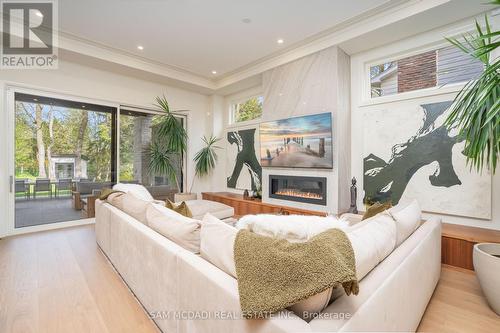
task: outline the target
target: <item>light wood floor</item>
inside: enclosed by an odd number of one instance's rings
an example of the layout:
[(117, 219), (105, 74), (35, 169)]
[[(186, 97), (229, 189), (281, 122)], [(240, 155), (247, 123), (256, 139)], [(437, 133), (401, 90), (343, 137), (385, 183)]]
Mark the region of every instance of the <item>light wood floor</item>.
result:
[(96, 244), (93, 225), (29, 234), (0, 240), (0, 333), (18, 332), (27, 333), (35, 332), (60, 333), (158, 332), (157, 328), (99, 250)]
[(442, 333), (473, 332), (500, 332), (500, 317), (488, 307), (477, 280), (474, 272), (469, 270), (443, 265), (440, 280), (426, 311), (418, 329), (419, 332), (438, 332)]
[[(86, 332), (134, 332), (141, 333), (158, 332), (157, 328), (150, 320), (140, 305), (96, 246), (93, 226), (89, 225), (7, 238), (0, 241), (0, 333), (23, 332), (71, 333)], [(490, 310), (485, 302), (473, 272), (443, 266), (442, 277), (418, 330), (424, 332), (500, 332), (500, 317)]]

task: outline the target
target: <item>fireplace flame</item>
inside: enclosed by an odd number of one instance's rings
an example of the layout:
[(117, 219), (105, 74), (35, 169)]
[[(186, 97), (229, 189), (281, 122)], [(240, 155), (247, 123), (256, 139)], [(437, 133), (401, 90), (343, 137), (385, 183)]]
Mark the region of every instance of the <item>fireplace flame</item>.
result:
[(321, 195), (317, 193), (309, 192), (305, 192), (300, 190), (294, 189), (283, 189), (275, 192), (275, 194), (296, 197), (307, 198), (316, 199), (320, 200), (323, 199), (322, 195)]

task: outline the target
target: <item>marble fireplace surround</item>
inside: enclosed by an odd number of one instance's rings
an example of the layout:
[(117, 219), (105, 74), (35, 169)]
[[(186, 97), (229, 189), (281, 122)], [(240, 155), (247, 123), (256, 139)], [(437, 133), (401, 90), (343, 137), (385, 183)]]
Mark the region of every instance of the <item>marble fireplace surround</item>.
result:
[[(347, 210), (349, 206), (350, 166), (350, 58), (338, 47), (331, 47), (321, 51), (264, 72), (262, 78), (262, 88), (264, 100), (262, 122), (311, 114), (316, 114), (328, 112), (332, 113), (333, 151), (333, 169), (302, 169), (267, 167), (262, 168), (262, 196), (264, 202), (286, 206), (327, 212), (334, 214)], [(269, 198), (269, 174), (278, 175), (283, 175), (317, 177), (327, 177), (327, 200), (326, 205), (320, 205)]]

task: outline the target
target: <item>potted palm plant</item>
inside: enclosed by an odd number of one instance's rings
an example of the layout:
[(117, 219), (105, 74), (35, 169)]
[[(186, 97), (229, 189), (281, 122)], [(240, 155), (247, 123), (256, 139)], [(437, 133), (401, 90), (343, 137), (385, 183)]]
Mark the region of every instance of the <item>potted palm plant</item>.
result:
[(204, 135), (202, 139), (204, 143), (204, 147), (199, 151), (197, 153), (194, 158), (195, 166), (195, 177), (192, 182), (190, 190), (192, 190), (194, 183), (196, 177), (202, 178), (210, 174), (215, 167), (217, 162), (218, 158), (216, 151), (217, 149), (221, 149), (221, 147), (216, 145), (220, 139), (212, 135), (208, 138)]
[(156, 98), (156, 104), (164, 113), (158, 116), (155, 120), (155, 135), (153, 135), (152, 141), (148, 150), (149, 160), (148, 168), (150, 173), (154, 174), (167, 176), (170, 180), (176, 184), (177, 190), (176, 196), (182, 193), (182, 189), (180, 183), (178, 170), (182, 170), (183, 162), (183, 155), (185, 154), (187, 145), (187, 133), (183, 125), (170, 109), (167, 99), (163, 96)]
[[(456, 97), (450, 114), (447, 120), (447, 124), (450, 128), (457, 127), (465, 140), (464, 153), (469, 163), (479, 171), (486, 167), (495, 173), (497, 163), (500, 151), (500, 55), (498, 51), (500, 44), (500, 31), (493, 31), (485, 15), (485, 27), (481, 28), (480, 24), (476, 21), (476, 33), (463, 35), (461, 39), (447, 38), (448, 41), (463, 51), (484, 64), (484, 70), (478, 78), (467, 83)], [(500, 315), (500, 293), (498, 287), (500, 280), (498, 272), (500, 268), (500, 244), (480, 243), (474, 246), (473, 264), (482, 289), (490, 306), (496, 313)], [(500, 0), (495, 0), (490, 3), (500, 5)]]
[[(164, 113), (158, 116), (155, 122), (155, 134), (148, 150), (149, 160), (149, 172), (153, 174), (162, 175), (166, 175), (170, 180), (176, 184), (177, 191), (174, 195), (174, 201), (177, 202), (197, 199), (196, 193), (191, 193), (195, 178), (194, 178), (189, 192), (182, 192), (179, 170), (182, 170), (183, 164), (183, 157), (186, 151), (188, 135), (183, 125), (170, 109), (167, 99), (164, 97), (156, 97), (156, 104)], [(217, 159), (216, 149), (220, 149), (216, 144), (220, 139), (212, 136), (209, 138), (203, 137), (203, 141), (206, 145), (194, 156), (195, 168), (195, 177), (203, 177), (209, 174), (215, 166)]]
[[(456, 97), (446, 123), (449, 128), (458, 128), (460, 134), (465, 140), (464, 153), (469, 163), (479, 171), (486, 167), (495, 173), (497, 163), (500, 151), (500, 57), (497, 52), (500, 45), (500, 31), (492, 31), (487, 15), (485, 18), (485, 27), (481, 28), (480, 24), (476, 21), (476, 34), (464, 34), (460, 39), (454, 38), (447, 38), (448, 41), (461, 50), (484, 64), (484, 70), (480, 76), (466, 84)], [(500, 5), (500, 0), (495, 0), (490, 3)]]

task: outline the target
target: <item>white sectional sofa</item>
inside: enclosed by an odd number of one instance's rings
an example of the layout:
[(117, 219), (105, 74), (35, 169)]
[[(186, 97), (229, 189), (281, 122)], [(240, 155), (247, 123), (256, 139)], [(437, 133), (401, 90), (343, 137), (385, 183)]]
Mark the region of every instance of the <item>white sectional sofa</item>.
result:
[(415, 331), (439, 279), (441, 267), (441, 223), (439, 219), (431, 219), (425, 222), (388, 256), (360, 281), (360, 293), (356, 296), (342, 296), (334, 301), (315, 318), (308, 323), (288, 310), (283, 310), (271, 318), (263, 320), (241, 319), (237, 280), (202, 258), (178, 245), (109, 203), (98, 200), (96, 204), (96, 235), (99, 246), (160, 329), (165, 332), (313, 332), (370, 331)]

